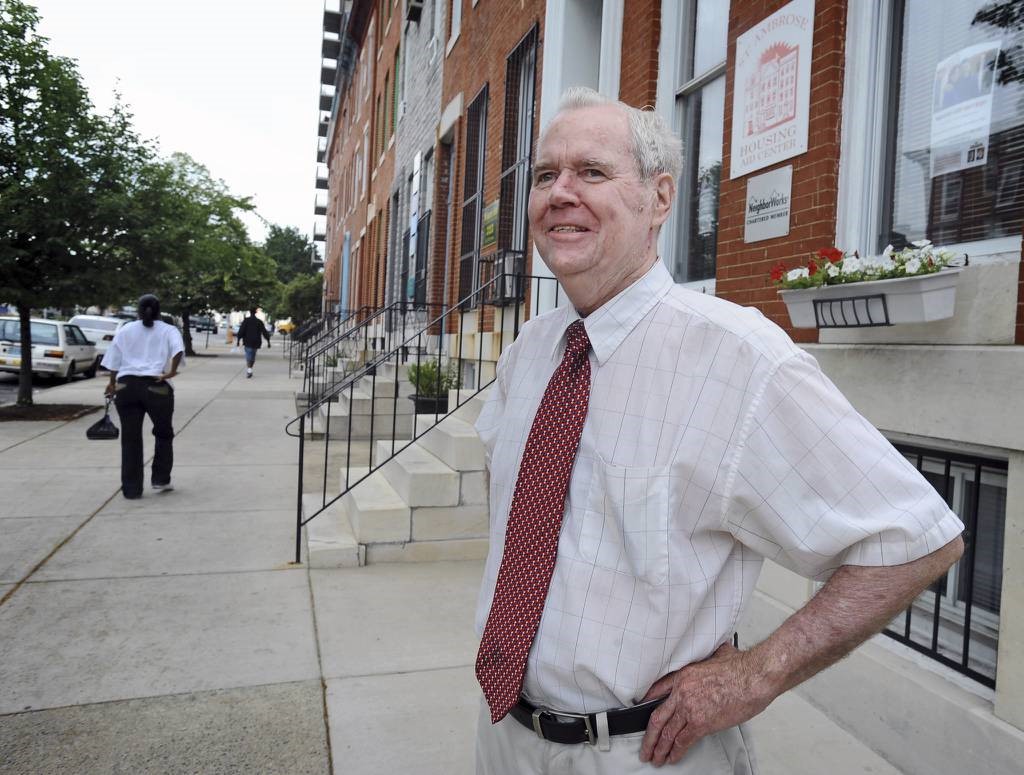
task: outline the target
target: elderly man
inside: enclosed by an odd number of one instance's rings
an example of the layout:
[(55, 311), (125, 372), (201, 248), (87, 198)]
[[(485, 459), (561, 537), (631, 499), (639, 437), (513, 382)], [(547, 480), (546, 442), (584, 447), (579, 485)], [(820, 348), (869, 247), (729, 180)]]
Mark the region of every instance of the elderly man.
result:
[[(477, 426), (489, 455), (492, 542), (478, 604), (477, 627), (482, 637), (475, 669), (484, 694), (477, 740), (478, 773), (628, 773), (668, 764), (669, 771), (702, 775), (757, 772), (741, 726), (786, 691), (836, 661), (881, 628), (960, 556), (962, 524), (925, 480), (835, 389), (813, 359), (757, 311), (677, 287), (657, 254), (657, 236), (671, 209), (681, 153), (679, 142), (656, 114), (607, 100), (587, 89), (569, 91), (539, 143), (528, 214), (536, 247), (572, 303), (530, 320), (499, 362), (497, 378)], [(763, 642), (741, 652), (730, 642), (766, 557), (810, 578), (828, 581), (813, 599)]]

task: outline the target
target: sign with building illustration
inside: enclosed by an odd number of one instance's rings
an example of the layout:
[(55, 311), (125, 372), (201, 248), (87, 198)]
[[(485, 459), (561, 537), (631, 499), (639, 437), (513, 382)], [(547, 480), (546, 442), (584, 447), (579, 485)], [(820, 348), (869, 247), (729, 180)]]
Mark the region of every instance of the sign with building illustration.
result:
[(500, 204), (500, 200), (495, 200), (484, 207), (482, 214), (481, 239), (480, 247), (481, 251), (485, 250), (496, 245), (498, 237), (498, 225)]
[(787, 165), (761, 175), (748, 178), (745, 214), (744, 235), (744, 242), (748, 243), (786, 235), (789, 234), (792, 190), (792, 165)]
[(738, 37), (736, 45), (736, 61), (731, 150), (730, 180), (806, 152), (808, 145), (808, 123), (814, 16), (814, 0), (794, 0)]
[(1000, 40), (969, 45), (937, 63), (933, 86), (933, 101), (930, 140), (930, 177), (987, 164), (996, 66), (1001, 48)]

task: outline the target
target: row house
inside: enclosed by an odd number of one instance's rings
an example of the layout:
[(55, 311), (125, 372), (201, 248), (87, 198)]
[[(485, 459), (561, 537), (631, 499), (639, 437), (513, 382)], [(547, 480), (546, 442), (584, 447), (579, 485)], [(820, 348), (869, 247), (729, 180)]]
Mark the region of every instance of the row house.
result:
[[(459, 308), (467, 329), (439, 331), (443, 349), (456, 356), (468, 346), (482, 357), (462, 367), (464, 387), (485, 383), (519, 322), (498, 315), (502, 298), (529, 299), (523, 317), (565, 302), (553, 284), (508, 282), (509, 274), (549, 279), (551, 273), (533, 250), (525, 218), (531, 165), (539, 135), (567, 87), (581, 85), (660, 113), (684, 139), (684, 163), (674, 212), (662, 231), (659, 253), (679, 284), (759, 309), (812, 353), (858, 409), (907, 455), (965, 522), (967, 550), (960, 563), (879, 637), (799, 690), (904, 772), (1015, 771), (1024, 754), (1024, 412), (1018, 385), (1024, 376), (1024, 78), (1024, 17), (1013, 0), (538, 0), (369, 0), (346, 3), (338, 12), (338, 63), (331, 106), (321, 124), (330, 195), (326, 202), (326, 302), (333, 311), (405, 303), (427, 310)], [(796, 327), (770, 276), (774, 266), (798, 267), (824, 247), (874, 256), (926, 239), (969, 258), (957, 277), (952, 315), (897, 325), (868, 301), (819, 302), (812, 325)], [(741, 639), (761, 638), (814, 593), (815, 585), (768, 562)]]

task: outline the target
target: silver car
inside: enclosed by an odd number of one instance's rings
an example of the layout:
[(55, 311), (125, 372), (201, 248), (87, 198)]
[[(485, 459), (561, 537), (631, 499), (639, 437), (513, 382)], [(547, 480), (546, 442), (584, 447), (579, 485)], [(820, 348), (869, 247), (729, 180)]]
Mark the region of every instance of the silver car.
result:
[[(69, 380), (76, 374), (83, 374), (87, 377), (95, 376), (97, 365), (96, 348), (77, 325), (65, 322), (33, 318), (29, 321), (32, 346), (32, 375), (43, 375)], [(0, 317), (0, 371), (16, 373), (20, 371), (22, 356), (20, 341), (20, 320), (15, 317)]]

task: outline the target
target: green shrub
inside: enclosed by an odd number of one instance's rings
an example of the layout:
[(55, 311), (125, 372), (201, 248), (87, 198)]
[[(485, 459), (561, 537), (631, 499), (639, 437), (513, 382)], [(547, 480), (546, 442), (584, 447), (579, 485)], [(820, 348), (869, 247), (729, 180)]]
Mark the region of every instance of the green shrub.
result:
[(461, 385), (456, 363), (451, 363), (443, 368), (439, 368), (437, 360), (430, 359), (417, 364), (413, 363), (408, 366), (407, 375), (410, 382), (414, 387), (417, 395), (427, 397), (443, 397), (447, 395), (449, 389), (458, 389)]

